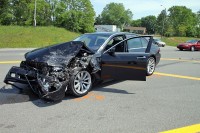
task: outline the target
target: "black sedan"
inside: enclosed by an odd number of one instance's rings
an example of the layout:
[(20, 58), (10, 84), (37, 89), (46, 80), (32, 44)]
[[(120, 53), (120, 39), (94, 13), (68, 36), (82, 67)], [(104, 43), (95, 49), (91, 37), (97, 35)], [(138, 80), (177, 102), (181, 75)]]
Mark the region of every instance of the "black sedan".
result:
[(145, 81), (147, 75), (152, 75), (156, 66), (160, 60), (160, 48), (152, 43), (152, 36), (138, 36), (134, 34), (121, 32), (115, 33), (108, 33), (96, 33), (84, 34), (73, 41), (37, 49), (29, 52), (25, 54), (25, 61), (21, 61), (20, 67), (13, 66), (6, 76), (4, 81), (5, 83), (14, 85), (15, 82), (29, 85), (32, 90), (42, 98), (48, 99), (53, 101), (62, 100), (65, 95), (65, 92), (69, 92), (76, 96), (82, 96), (86, 95), (94, 83), (108, 79), (135, 80)]

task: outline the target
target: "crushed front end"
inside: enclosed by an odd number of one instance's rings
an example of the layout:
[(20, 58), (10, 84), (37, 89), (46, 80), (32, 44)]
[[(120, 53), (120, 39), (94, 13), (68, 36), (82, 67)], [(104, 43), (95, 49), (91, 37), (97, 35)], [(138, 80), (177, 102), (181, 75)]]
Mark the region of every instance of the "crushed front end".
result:
[(68, 85), (70, 81), (70, 77), (74, 75), (81, 69), (90, 69), (92, 73), (96, 73), (99, 69), (97, 62), (93, 53), (87, 49), (82, 42), (69, 42), (44, 48), (40, 49), (34, 50), (25, 54), (26, 60), (21, 62), (20, 67), (13, 66), (9, 71), (6, 76), (4, 81), (6, 84), (10, 84), (15, 86), (15, 83), (27, 84), (40, 98), (44, 98), (50, 100), (57, 101), (63, 99), (68, 88)]
[(63, 98), (65, 95), (65, 91), (67, 88), (68, 81), (69, 77), (69, 73), (67, 69), (60, 67), (55, 67), (49, 66), (45, 63), (42, 63), (30, 61), (22, 61), (19, 67), (13, 66), (7, 74), (4, 81), (7, 84), (11, 84), (12, 86), (15, 82), (23, 84), (28, 84), (33, 91), (34, 92), (41, 98), (43, 98), (55, 101), (63, 99)]

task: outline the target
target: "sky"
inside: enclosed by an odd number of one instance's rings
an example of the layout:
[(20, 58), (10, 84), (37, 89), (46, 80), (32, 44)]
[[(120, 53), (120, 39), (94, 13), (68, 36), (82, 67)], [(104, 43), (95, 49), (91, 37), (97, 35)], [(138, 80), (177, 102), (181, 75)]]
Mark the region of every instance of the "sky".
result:
[[(151, 15), (158, 16), (162, 10), (166, 8), (168, 10), (170, 7), (175, 6), (185, 6), (188, 8), (189, 8), (195, 13), (200, 10), (200, 0), (91, 0), (91, 2), (93, 6), (97, 17), (102, 12), (104, 7), (111, 2), (119, 3), (123, 3), (123, 4), (125, 7), (125, 9), (130, 9), (134, 15), (133, 16), (133, 20), (139, 19), (146, 16)], [(162, 5), (164, 6), (161, 6)]]

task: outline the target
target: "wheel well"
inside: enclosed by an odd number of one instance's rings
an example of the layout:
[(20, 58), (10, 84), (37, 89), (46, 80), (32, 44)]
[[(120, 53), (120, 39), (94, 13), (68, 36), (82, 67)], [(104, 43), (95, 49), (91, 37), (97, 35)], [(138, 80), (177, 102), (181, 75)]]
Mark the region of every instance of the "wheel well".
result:
[(155, 59), (155, 63), (156, 61), (156, 57), (153, 55), (149, 56), (152, 57)]

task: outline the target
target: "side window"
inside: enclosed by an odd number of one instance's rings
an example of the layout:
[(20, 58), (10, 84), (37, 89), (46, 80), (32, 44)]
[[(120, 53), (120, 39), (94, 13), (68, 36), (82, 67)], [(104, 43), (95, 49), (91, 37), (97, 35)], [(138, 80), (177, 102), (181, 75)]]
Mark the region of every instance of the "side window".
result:
[(141, 38), (142, 46), (146, 48), (147, 48), (148, 44), (148, 40), (145, 38)]
[(124, 42), (123, 42), (119, 44), (118, 43), (124, 40), (123, 36), (115, 36), (117, 37), (113, 37), (108, 43), (105, 49), (106, 50), (107, 50), (113, 46), (116, 45), (114, 48), (115, 48), (115, 52), (124, 52), (125, 51)]
[(142, 44), (140, 38), (135, 38), (131, 39), (127, 41), (128, 51), (133, 51), (135, 49), (141, 48), (142, 46)]
[(134, 39), (127, 40), (128, 53), (129, 52), (145, 52), (146, 49), (148, 44), (147, 40), (144, 40), (144, 38), (132, 38)]

